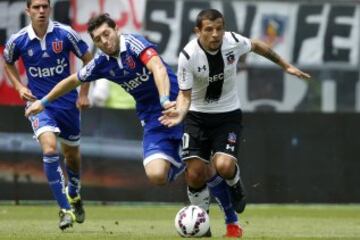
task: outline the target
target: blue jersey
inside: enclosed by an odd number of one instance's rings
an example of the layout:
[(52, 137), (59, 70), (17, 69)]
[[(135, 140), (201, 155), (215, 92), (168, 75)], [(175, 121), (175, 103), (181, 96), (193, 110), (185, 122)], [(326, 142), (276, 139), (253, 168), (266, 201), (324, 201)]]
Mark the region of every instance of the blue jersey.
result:
[[(117, 58), (108, 56), (104, 53), (99, 54), (90, 62), (78, 72), (78, 79), (83, 82), (93, 81), (101, 78), (105, 78), (118, 84), (130, 94), (132, 95), (136, 102), (136, 108), (137, 114), (144, 124), (145, 122), (145, 128), (152, 126), (158, 126), (162, 124), (157, 119), (161, 114), (162, 108), (160, 104), (158, 91), (154, 79), (153, 75), (140, 60), (140, 56), (147, 48), (156, 48), (156, 46), (145, 39), (143, 36), (135, 34), (120, 34), (120, 52)], [(170, 80), (170, 99), (175, 100), (179, 91), (176, 76), (169, 66), (164, 63), (167, 68), (167, 72)]]
[[(69, 59), (70, 55), (70, 51), (80, 58), (88, 51), (88, 46), (80, 37), (77, 33), (68, 26), (56, 22), (50, 21), (46, 34), (42, 40), (37, 37), (31, 24), (10, 37), (6, 45), (4, 52), (4, 58), (7, 63), (12, 64), (21, 57), (24, 63), (28, 80), (28, 88), (32, 91), (33, 95), (40, 99), (44, 96), (59, 82), (70, 75), (70, 64)], [(72, 90), (71, 92), (50, 103), (51, 107), (66, 109), (73, 108), (77, 98), (77, 90)]]

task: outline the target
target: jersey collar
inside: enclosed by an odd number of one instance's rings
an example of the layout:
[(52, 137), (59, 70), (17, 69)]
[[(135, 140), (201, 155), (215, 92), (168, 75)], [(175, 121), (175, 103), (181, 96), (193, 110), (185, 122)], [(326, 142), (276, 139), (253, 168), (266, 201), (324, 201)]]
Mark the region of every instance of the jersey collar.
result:
[[(28, 27), (28, 33), (29, 37), (31, 40), (35, 39), (35, 38), (40, 40), (36, 34), (33, 28), (31, 22)], [(49, 22), (48, 27), (46, 33), (46, 34), (52, 32), (54, 28), (54, 24), (52, 20), (49, 19)]]

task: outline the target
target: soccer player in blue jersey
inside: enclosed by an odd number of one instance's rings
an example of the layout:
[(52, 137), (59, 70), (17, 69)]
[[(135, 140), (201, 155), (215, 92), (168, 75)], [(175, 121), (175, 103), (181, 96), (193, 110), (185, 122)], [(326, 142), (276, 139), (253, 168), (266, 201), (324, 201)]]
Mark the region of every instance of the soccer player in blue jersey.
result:
[(171, 128), (167, 128), (160, 123), (158, 119), (161, 115), (162, 110), (171, 106), (171, 101), (174, 101), (178, 93), (178, 85), (176, 76), (167, 64), (165, 64), (157, 53), (155, 45), (146, 40), (143, 36), (135, 34), (120, 34), (114, 21), (105, 13), (94, 18), (89, 21), (88, 31), (97, 47), (102, 51), (89, 63), (76, 74), (71, 75), (54, 87), (54, 89), (40, 100), (35, 101), (26, 111), (25, 115), (30, 116), (38, 113), (54, 102), (61, 96), (67, 92), (75, 88), (82, 83), (94, 81), (100, 78), (105, 78), (122, 86), (128, 93), (132, 95), (136, 102), (136, 112), (144, 128), (143, 141), (143, 162), (146, 174), (152, 184), (163, 185), (174, 180), (184, 169), (184, 165), (181, 160), (179, 154), (179, 150), (183, 133), (183, 127), (181, 124)]
[[(4, 50), (5, 68), (9, 78), (22, 99), (29, 101), (41, 99), (61, 80), (70, 75), (70, 52), (72, 52), (86, 64), (93, 58), (86, 44), (75, 31), (68, 26), (50, 20), (50, 0), (27, 0), (26, 14), (31, 18), (31, 24), (10, 37)], [(48, 104), (43, 112), (29, 117), (34, 132), (41, 146), (43, 157), (44, 170), (54, 196), (60, 208), (60, 221), (59, 226), (62, 230), (72, 226), (74, 220), (81, 224), (85, 218), (85, 214), (80, 196), (80, 164), (81, 160), (79, 148), (80, 134), (80, 115), (77, 106), (81, 108), (89, 106), (87, 95), (89, 86), (83, 85), (80, 91), (80, 97), (75, 89), (53, 102)], [(28, 80), (28, 87), (22, 84), (17, 70), (14, 64), (21, 57), (24, 63)], [(65, 160), (66, 170), (68, 177), (68, 185), (65, 189), (64, 175), (59, 163), (59, 154), (57, 148), (57, 136), (61, 143), (61, 147)]]

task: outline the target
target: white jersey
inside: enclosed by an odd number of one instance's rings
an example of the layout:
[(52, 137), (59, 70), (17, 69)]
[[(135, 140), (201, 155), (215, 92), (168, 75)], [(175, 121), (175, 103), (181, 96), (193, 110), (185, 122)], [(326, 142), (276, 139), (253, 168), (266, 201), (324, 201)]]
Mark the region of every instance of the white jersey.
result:
[(212, 113), (229, 112), (240, 108), (240, 101), (238, 95), (236, 82), (237, 64), (241, 55), (248, 53), (251, 49), (251, 41), (247, 38), (232, 32), (225, 32), (222, 45), (220, 51), (213, 55), (205, 51), (200, 45), (197, 39), (190, 41), (180, 53), (178, 63), (178, 81), (180, 90), (192, 90), (190, 110), (200, 112)]

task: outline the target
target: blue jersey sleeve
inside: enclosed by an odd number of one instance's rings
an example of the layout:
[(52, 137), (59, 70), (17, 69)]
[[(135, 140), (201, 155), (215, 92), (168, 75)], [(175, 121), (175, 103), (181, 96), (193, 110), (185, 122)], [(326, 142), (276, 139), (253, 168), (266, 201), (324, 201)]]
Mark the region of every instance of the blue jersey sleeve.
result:
[(139, 57), (143, 51), (150, 47), (156, 49), (156, 45), (147, 40), (144, 36), (137, 34), (130, 34), (126, 35), (127, 48), (130, 50), (131, 54), (137, 57)]
[(104, 58), (104, 56), (98, 56), (93, 59), (86, 65), (81, 69), (78, 71), (77, 75), (78, 79), (82, 82), (90, 82), (104, 77), (102, 71), (101, 73), (102, 68), (101, 66), (103, 62)]
[(3, 53), (5, 62), (9, 64), (12, 64), (16, 62), (19, 58), (20, 57), (20, 53), (17, 42), (16, 43), (16, 38), (13, 36), (12, 36), (7, 43)]
[(81, 58), (88, 50), (88, 46), (82, 39), (79, 34), (72, 29), (72, 28), (69, 27), (65, 30), (67, 30), (66, 38), (69, 43), (70, 48), (73, 53), (79, 58)]

